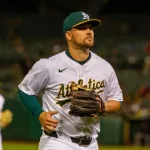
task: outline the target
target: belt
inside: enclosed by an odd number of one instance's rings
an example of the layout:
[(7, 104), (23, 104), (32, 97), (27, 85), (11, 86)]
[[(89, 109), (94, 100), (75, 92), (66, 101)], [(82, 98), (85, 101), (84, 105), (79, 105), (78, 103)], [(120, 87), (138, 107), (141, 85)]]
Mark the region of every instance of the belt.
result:
[[(82, 136), (84, 137), (73, 138), (75, 137), (70, 137), (73, 143), (76, 143), (81, 146), (82, 145), (89, 145), (91, 143), (92, 139), (92, 137), (88, 136)], [(52, 137), (58, 138), (58, 136), (56, 132), (57, 131), (54, 131), (49, 133), (44, 130), (44, 133), (49, 136)]]

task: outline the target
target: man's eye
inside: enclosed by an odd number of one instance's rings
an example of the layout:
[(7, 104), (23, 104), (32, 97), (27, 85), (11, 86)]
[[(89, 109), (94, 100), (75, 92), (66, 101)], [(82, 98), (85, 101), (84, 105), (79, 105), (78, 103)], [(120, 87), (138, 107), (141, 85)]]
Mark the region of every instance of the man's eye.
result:
[(84, 27), (78, 27), (78, 30), (85, 30), (87, 28), (83, 26)]

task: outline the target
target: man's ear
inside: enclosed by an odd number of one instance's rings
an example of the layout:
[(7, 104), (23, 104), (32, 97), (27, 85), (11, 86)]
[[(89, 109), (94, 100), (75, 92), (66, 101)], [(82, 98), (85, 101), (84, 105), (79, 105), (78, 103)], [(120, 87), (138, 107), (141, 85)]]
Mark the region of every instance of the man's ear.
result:
[(68, 41), (70, 41), (72, 38), (71, 32), (70, 31), (66, 31), (65, 36)]

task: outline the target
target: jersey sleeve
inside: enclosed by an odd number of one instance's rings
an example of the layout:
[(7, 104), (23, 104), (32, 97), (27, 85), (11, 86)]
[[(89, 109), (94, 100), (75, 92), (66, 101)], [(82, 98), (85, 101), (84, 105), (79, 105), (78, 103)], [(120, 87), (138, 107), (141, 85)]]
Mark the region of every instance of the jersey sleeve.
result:
[(111, 66), (110, 71), (109, 78), (108, 82), (109, 80), (107, 87), (107, 91), (106, 102), (108, 100), (112, 100), (123, 101), (123, 96), (122, 91), (119, 84), (116, 74), (113, 68)]
[(47, 68), (47, 65), (45, 61), (47, 60), (43, 59), (40, 59), (40, 60), (36, 62), (28, 73), (24, 78), (20, 84), (18, 86), (20, 90), (29, 95), (38, 95), (39, 92), (45, 88), (46, 88), (48, 82), (50, 78), (50, 76), (49, 72)]

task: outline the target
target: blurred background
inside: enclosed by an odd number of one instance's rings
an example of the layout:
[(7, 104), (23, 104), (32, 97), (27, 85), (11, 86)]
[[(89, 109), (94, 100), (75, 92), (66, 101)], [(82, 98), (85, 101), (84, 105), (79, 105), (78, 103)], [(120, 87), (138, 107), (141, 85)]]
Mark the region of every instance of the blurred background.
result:
[(87, 13), (92, 17), (99, 18), (102, 22), (101, 27), (95, 29), (95, 45), (92, 50), (94, 52), (109, 62), (114, 68), (118, 77), (121, 87), (123, 91), (124, 99), (121, 112), (114, 116), (106, 116), (101, 119), (101, 132), (98, 138), (99, 145), (116, 145), (125, 146), (130, 145), (135, 146), (146, 147), (150, 147), (150, 17), (149, 0), (72, 0), (21, 0), (7, 0), (1, 1), (0, 8), (0, 93), (5, 97), (6, 101), (3, 109), (10, 109), (13, 113), (13, 121), (8, 127), (2, 130), (3, 141), (12, 142), (38, 142), (41, 134), (40, 124), (37, 119), (33, 117), (26, 110), (20, 102), (17, 96), (17, 87), (34, 63), (42, 57), (48, 57), (62, 51), (66, 50), (66, 45), (62, 29), (63, 20), (72, 12), (81, 10)]

